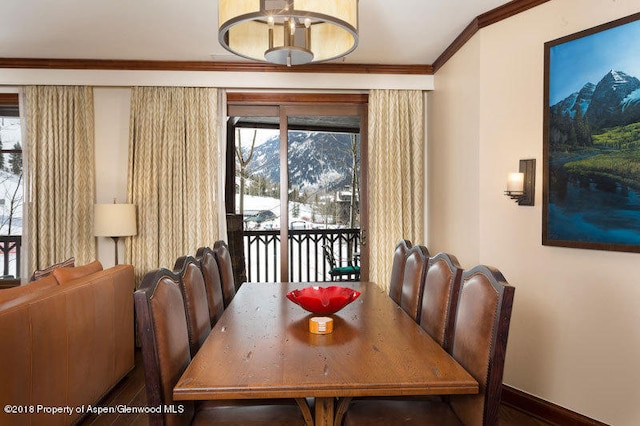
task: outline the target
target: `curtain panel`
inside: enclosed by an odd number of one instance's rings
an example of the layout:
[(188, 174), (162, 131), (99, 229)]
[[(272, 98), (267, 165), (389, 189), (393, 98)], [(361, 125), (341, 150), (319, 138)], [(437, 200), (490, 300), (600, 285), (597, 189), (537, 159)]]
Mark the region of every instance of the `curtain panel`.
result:
[(370, 253), (370, 279), (388, 292), (391, 271), (393, 250), (400, 239), (408, 239), (417, 244), (424, 239), (424, 186), (423, 182), (424, 146), (424, 103), (422, 91), (372, 90), (369, 94), (368, 158), (369, 162), (369, 226), (368, 241)]
[(93, 235), (93, 208), (95, 193), (93, 88), (89, 87), (51, 86), (30, 86), (25, 88), (27, 172), (27, 229), (29, 240), (29, 270), (40, 269), (74, 256), (77, 264), (85, 264), (95, 259), (95, 239)]
[(218, 136), (217, 89), (204, 88), (154, 87), (136, 87), (132, 89), (131, 106), (127, 202), (137, 205), (138, 234), (126, 242), (127, 259), (136, 267), (137, 283), (148, 271), (161, 267), (172, 268), (177, 257), (190, 254), (194, 255), (197, 247), (211, 245), (219, 238), (219, 220), (216, 205), (217, 192)]

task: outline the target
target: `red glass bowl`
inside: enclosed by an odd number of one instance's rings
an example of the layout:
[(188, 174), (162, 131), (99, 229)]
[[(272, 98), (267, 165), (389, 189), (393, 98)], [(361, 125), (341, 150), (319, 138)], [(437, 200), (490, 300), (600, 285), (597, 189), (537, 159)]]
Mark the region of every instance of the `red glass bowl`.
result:
[(325, 287), (314, 286), (290, 291), (286, 296), (290, 300), (311, 313), (325, 315), (336, 313), (344, 307), (355, 300), (361, 293), (348, 287), (333, 286)]

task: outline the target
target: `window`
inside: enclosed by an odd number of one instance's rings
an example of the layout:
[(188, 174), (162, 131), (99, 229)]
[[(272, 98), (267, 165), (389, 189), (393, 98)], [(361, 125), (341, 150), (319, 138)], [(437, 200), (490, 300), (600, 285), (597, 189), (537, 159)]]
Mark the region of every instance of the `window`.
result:
[(23, 223), (22, 219), (24, 195), (23, 157), (22, 148), (21, 121), (19, 115), (18, 96), (14, 94), (0, 94), (0, 201), (0, 253), (0, 275), (5, 278), (14, 278), (20, 276), (20, 253)]

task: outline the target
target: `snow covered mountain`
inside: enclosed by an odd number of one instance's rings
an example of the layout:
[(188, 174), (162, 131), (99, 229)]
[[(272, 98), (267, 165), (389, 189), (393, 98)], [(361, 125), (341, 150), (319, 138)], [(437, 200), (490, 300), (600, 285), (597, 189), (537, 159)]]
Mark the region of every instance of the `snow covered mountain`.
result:
[(611, 70), (595, 85), (589, 82), (585, 84), (579, 92), (573, 93), (551, 107), (552, 120), (558, 120), (563, 116), (575, 119), (578, 108), (580, 109), (580, 115), (585, 118), (592, 130), (598, 130), (609, 127), (624, 125), (640, 121), (640, 80), (621, 71)]
[[(337, 133), (289, 131), (289, 170), (290, 186), (301, 191), (313, 191), (321, 188), (328, 191), (334, 191), (342, 189), (346, 186), (351, 184), (351, 173), (353, 160), (352, 153), (352, 135), (344, 133)], [(252, 159), (247, 167), (248, 176), (263, 176), (274, 182), (278, 182), (280, 170), (279, 163), (279, 138), (275, 137), (256, 147)], [(359, 149), (359, 135), (356, 140)]]
[(640, 122), (640, 80), (621, 71), (610, 70), (596, 85), (589, 82), (584, 85), (580, 91), (571, 94), (561, 101), (550, 107), (549, 126), (549, 143), (552, 150), (558, 149), (563, 150), (569, 147), (586, 147), (592, 145), (592, 135), (604, 129)]
[(596, 86), (591, 83), (586, 83), (579, 92), (573, 93), (563, 100), (551, 107), (552, 113), (562, 115), (569, 115), (572, 119), (575, 118), (577, 107), (579, 107), (582, 116), (584, 116), (591, 101)]
[(593, 129), (598, 129), (629, 124), (640, 120), (640, 80), (634, 77), (628, 75), (623, 72), (612, 70), (600, 80), (595, 89), (590, 103), (585, 115), (585, 117)]

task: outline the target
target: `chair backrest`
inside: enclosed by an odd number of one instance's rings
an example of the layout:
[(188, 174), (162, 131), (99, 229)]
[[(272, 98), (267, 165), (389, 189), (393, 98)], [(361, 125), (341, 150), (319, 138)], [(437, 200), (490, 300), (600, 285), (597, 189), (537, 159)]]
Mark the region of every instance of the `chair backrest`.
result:
[(333, 249), (330, 245), (324, 244), (326, 245), (322, 245), (322, 246), (324, 257), (326, 261), (329, 265), (331, 269), (333, 269), (337, 267), (337, 265), (333, 251)]
[(429, 259), (424, 284), (420, 317), (420, 326), (444, 348), (450, 352), (457, 304), (463, 270), (455, 256), (444, 253), (439, 253)]
[(424, 278), (428, 261), (428, 250), (423, 246), (414, 246), (408, 251), (405, 263), (402, 285), (402, 292), (400, 301), (400, 305), (416, 322), (420, 322), (420, 310), (422, 298), (422, 293), (424, 282)]
[(224, 301), (220, 273), (214, 252), (210, 247), (200, 247), (196, 253), (196, 257), (200, 262), (200, 264), (204, 278), (207, 296), (207, 300), (209, 308), (209, 313), (211, 328), (215, 325), (222, 315), (224, 311)]
[(180, 279), (178, 283), (182, 292), (186, 315), (189, 340), (190, 352), (192, 357), (194, 356), (211, 331), (210, 315), (207, 299), (206, 287), (200, 264), (198, 260), (191, 256), (184, 256), (178, 258), (174, 266), (174, 272), (178, 275)]
[[(178, 284), (180, 278), (165, 268), (146, 273), (139, 288), (134, 294), (137, 328), (142, 351), (148, 406), (157, 407), (173, 404), (173, 388), (191, 360), (185, 311), (181, 291)], [(179, 415), (174, 415), (152, 412), (148, 416), (150, 425), (181, 425), (190, 423), (194, 415), (194, 404), (189, 401), (181, 401), (185, 411)]]
[(400, 304), (400, 298), (401, 300), (403, 277), (407, 254), (412, 245), (411, 241), (402, 239), (398, 243), (394, 251), (390, 283), (389, 291), (389, 295), (396, 303)]
[(213, 250), (220, 272), (223, 294), (225, 308), (227, 307), (235, 295), (236, 290), (234, 279), (232, 261), (228, 246), (223, 240), (215, 241)]
[(455, 413), (465, 425), (498, 425), (498, 411), (500, 403), (505, 356), (515, 287), (509, 285), (498, 270), (483, 265), (479, 265), (463, 273), (455, 323), (452, 350), (452, 356), (479, 382), (479, 393), (475, 395), (458, 395), (450, 397), (450, 404)]

